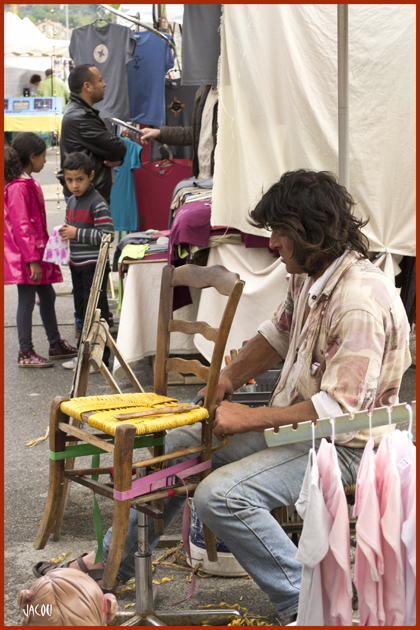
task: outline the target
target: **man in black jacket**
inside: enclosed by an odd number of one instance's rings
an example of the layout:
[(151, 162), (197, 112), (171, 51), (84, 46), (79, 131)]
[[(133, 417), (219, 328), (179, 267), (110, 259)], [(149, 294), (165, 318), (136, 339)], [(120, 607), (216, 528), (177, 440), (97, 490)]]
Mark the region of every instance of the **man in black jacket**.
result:
[[(126, 153), (126, 146), (123, 140), (109, 132), (98, 111), (92, 107), (103, 99), (106, 85), (97, 67), (89, 64), (82, 64), (74, 68), (69, 76), (70, 99), (63, 117), (60, 142), (61, 166), (69, 154), (75, 152), (84, 152), (89, 156), (93, 163), (95, 174), (92, 183), (109, 205), (113, 180), (112, 167), (120, 165)], [(63, 186), (64, 195), (68, 198), (71, 194), (65, 184), (62, 170), (57, 176)]]

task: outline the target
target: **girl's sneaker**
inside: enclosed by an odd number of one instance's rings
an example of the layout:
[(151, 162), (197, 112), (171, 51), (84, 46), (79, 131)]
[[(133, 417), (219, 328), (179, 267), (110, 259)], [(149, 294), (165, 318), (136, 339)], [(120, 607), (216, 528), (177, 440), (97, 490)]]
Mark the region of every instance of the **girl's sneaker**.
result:
[[(61, 364), (64, 369), (75, 370), (75, 369), (77, 365), (77, 357)], [(90, 374), (95, 373), (99, 371), (100, 370), (96, 370), (91, 364), (90, 369)]]
[(78, 353), (78, 349), (76, 347), (72, 347), (65, 339), (60, 339), (54, 343), (50, 345), (49, 352), (49, 358), (53, 359), (57, 359), (66, 358), (76, 357)]
[(43, 357), (35, 353), (33, 349), (29, 350), (20, 350), (18, 357), (18, 367), (41, 368), (45, 368), (52, 367), (55, 363), (51, 360)]

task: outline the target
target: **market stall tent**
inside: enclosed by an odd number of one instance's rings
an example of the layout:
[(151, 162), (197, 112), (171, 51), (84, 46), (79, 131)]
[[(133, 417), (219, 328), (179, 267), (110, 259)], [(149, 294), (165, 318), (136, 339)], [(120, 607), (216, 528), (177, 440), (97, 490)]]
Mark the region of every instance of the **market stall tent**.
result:
[[(338, 175), (337, 51), (337, 5), (246, 5), (224, 4), (219, 81), (220, 87), (219, 125), (215, 164), (212, 216), (212, 225), (225, 225), (249, 232), (262, 234), (247, 223), (247, 215), (268, 188), (286, 171), (301, 168), (332, 171)], [(383, 268), (392, 279), (403, 254), (415, 257), (415, 5), (349, 5), (349, 65), (350, 191), (357, 203), (356, 211), (370, 221), (365, 230), (371, 244), (371, 251), (383, 254)]]
[(4, 96), (22, 96), (22, 89), (29, 86), (29, 78), (35, 72), (40, 73), (43, 78), (45, 70), (51, 66), (51, 56), (69, 58), (68, 46), (69, 42), (61, 40), (51, 40), (45, 37), (28, 18), (21, 19), (11, 12), (4, 13)]

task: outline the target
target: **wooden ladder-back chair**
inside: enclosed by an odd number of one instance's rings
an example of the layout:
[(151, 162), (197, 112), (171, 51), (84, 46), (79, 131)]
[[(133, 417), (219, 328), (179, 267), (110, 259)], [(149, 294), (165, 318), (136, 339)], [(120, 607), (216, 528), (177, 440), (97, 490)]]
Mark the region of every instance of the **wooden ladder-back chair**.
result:
[[(154, 393), (141, 392), (72, 398), (57, 397), (53, 400), (50, 415), (50, 470), (48, 495), (43, 518), (34, 545), (36, 549), (44, 548), (57, 520), (58, 505), (62, 504), (64, 481), (68, 479), (87, 487), (114, 501), (112, 537), (103, 580), (103, 588), (112, 588), (120, 564), (127, 532), (130, 508), (134, 508), (143, 515), (153, 516), (162, 525), (162, 504), (155, 502), (173, 494), (184, 495), (196, 488), (196, 483), (181, 485), (174, 481), (176, 472), (170, 468), (133, 481), (132, 474), (138, 469), (149, 472), (151, 466), (177, 458), (194, 455), (189, 474), (199, 471), (202, 478), (210, 472), (212, 426), (214, 415), (218, 381), (227, 339), (244, 284), (236, 273), (231, 272), (220, 266), (206, 267), (187, 265), (177, 268), (168, 265), (163, 269), (159, 310)], [(213, 288), (228, 299), (217, 330), (204, 322), (193, 322), (174, 319), (172, 313), (174, 287), (186, 286), (204, 290)], [(185, 374), (192, 373), (206, 382), (207, 386), (203, 407), (161, 416), (162, 408), (178, 407), (176, 399), (167, 397), (167, 374), (171, 369)], [(200, 334), (215, 344), (210, 366), (204, 366), (199, 361), (169, 357), (170, 333), (176, 331), (188, 334)], [(166, 429), (193, 423), (203, 421), (202, 444), (166, 454), (164, 448)], [(116, 349), (97, 311), (85, 340), (85, 353), (89, 364), (100, 365), (105, 334), (112, 351)], [(110, 475), (111, 468), (94, 465), (90, 468), (69, 470), (65, 466), (66, 459), (77, 457), (76, 448), (83, 449), (79, 455), (99, 454), (107, 451), (113, 455), (114, 486), (97, 481), (97, 475)], [(209, 559), (215, 561), (217, 557), (213, 534), (207, 530), (205, 536)], [(139, 461), (133, 461), (133, 449), (146, 447), (152, 450), (152, 457)], [(69, 423), (70, 418), (102, 431), (92, 434)], [(185, 470), (177, 475), (181, 479), (186, 475)], [(148, 491), (142, 485), (148, 483)]]

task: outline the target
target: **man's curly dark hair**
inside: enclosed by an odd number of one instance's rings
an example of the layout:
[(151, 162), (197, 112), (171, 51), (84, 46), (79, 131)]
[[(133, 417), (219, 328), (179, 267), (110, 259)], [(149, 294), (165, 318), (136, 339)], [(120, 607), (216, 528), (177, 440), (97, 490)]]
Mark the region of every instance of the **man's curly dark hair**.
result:
[(294, 258), (301, 268), (310, 275), (314, 275), (340, 256), (348, 249), (359, 252), (366, 259), (368, 255), (369, 241), (360, 230), (369, 222), (357, 219), (353, 214), (354, 200), (345, 187), (339, 184), (334, 173), (301, 169), (284, 173), (278, 182), (267, 191), (250, 215), (249, 222), (252, 226), (272, 231), (281, 228), (294, 243)]

